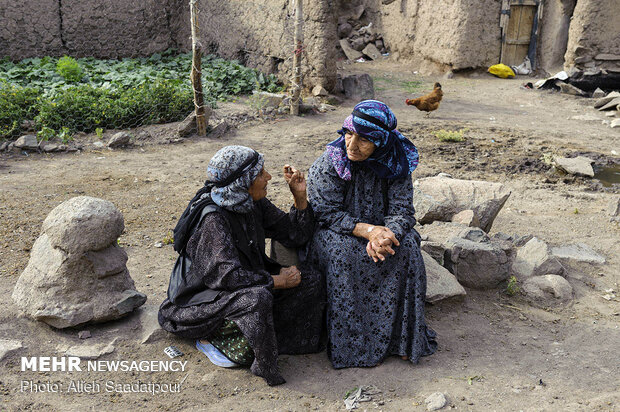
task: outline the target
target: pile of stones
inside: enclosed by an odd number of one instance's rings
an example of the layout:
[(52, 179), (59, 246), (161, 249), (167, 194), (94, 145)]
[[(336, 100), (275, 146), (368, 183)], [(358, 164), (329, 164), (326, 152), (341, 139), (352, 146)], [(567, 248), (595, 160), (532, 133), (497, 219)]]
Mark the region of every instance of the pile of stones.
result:
[(365, 25), (360, 21), (365, 11), (363, 4), (353, 8), (349, 14), (338, 19), (338, 35), (341, 47), (344, 53), (349, 60), (356, 61), (360, 59), (368, 59), (375, 60), (388, 52), (382, 34), (377, 31), (372, 22)]

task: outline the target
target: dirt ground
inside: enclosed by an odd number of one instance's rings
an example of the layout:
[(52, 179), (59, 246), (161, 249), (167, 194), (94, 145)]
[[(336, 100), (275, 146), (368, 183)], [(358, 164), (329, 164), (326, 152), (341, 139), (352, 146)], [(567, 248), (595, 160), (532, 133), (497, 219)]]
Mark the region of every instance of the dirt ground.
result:
[[(606, 188), (593, 180), (552, 175), (541, 158), (546, 153), (565, 155), (588, 153), (600, 165), (620, 163), (620, 131), (598, 123), (567, 119), (580, 114), (604, 115), (591, 109), (591, 100), (553, 93), (518, 88), (525, 80), (499, 80), (482, 75), (450, 79), (420, 78), (408, 67), (387, 62), (346, 65), (344, 72), (369, 72), (375, 79), (377, 97), (390, 105), (398, 117), (400, 130), (417, 145), (422, 159), (413, 179), (447, 172), (458, 178), (503, 182), (513, 193), (495, 221), (491, 233), (532, 234), (553, 245), (585, 242), (607, 258), (605, 265), (569, 265), (567, 277), (574, 289), (574, 301), (569, 305), (534, 308), (521, 296), (510, 297), (501, 290), (481, 291), (468, 290), (466, 298), (427, 306), (428, 323), (438, 334), (439, 350), (416, 365), (392, 357), (375, 368), (333, 370), (324, 352), (306, 356), (281, 356), (280, 365), (287, 384), (272, 389), (246, 369), (226, 370), (215, 367), (188, 341), (172, 337), (152, 344), (140, 344), (138, 314), (111, 323), (86, 327), (93, 335), (86, 343), (107, 343), (116, 338), (116, 350), (101, 360), (166, 360), (163, 349), (172, 343), (182, 350), (188, 364), (185, 372), (132, 372), (122, 373), (68, 372), (20, 372), (20, 356), (58, 356), (59, 347), (80, 344), (77, 334), (82, 328), (59, 331), (22, 317), (10, 298), (14, 284), (27, 263), (30, 250), (45, 217), (56, 205), (78, 194), (110, 199), (124, 214), (126, 230), (119, 240), (129, 255), (128, 268), (138, 290), (148, 295), (147, 309), (158, 306), (164, 298), (175, 254), (170, 244), (158, 249), (154, 244), (168, 237), (186, 203), (204, 181), (207, 162), (222, 145), (245, 144), (265, 154), (267, 170), (275, 171), (268, 196), (279, 206), (288, 208), (292, 200), (279, 170), (289, 162), (306, 171), (335, 133), (355, 103), (349, 102), (328, 113), (239, 124), (237, 129), (218, 140), (194, 137), (177, 144), (155, 144), (173, 136), (175, 125), (150, 127), (151, 138), (138, 139), (138, 144), (125, 150), (87, 150), (64, 154), (0, 154), (0, 338), (20, 339), (25, 347), (0, 361), (0, 410), (119, 410), (292, 411), (345, 409), (342, 399), (347, 391), (361, 385), (375, 385), (381, 392), (373, 401), (362, 404), (360, 410), (427, 410), (424, 401), (433, 391), (446, 393), (449, 409), (472, 411), (517, 411), (620, 410), (620, 306), (617, 299), (610, 301), (601, 298), (609, 288), (618, 293), (620, 268), (620, 227), (605, 214), (607, 205), (620, 191), (617, 187)], [(186, 377), (179, 394), (124, 393), (20, 393), (20, 381), (27, 380), (65, 384), (71, 380), (178, 383)], [(441, 107), (428, 118), (405, 103), (407, 81), (424, 81), (417, 94), (430, 90), (433, 81), (441, 81), (445, 95)], [(465, 129), (465, 143), (440, 143), (431, 132), (441, 129)], [(225, 104), (218, 114), (250, 110), (247, 104)]]

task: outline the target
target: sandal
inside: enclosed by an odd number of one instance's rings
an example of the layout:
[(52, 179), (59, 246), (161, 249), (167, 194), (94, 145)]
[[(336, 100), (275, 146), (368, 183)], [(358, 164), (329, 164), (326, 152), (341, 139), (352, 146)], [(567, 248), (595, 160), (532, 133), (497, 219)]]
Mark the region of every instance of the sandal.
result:
[(207, 356), (208, 358), (214, 365), (226, 368), (231, 368), (236, 367), (241, 365), (234, 362), (229, 359), (221, 352), (211, 344), (204, 344), (199, 341), (201, 340), (196, 340), (196, 348)]

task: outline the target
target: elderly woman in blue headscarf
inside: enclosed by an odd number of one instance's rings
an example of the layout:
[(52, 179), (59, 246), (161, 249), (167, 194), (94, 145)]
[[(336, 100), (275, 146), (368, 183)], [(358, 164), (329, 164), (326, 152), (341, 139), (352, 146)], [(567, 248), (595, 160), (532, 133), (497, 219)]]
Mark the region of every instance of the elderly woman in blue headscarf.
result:
[(388, 356), (396, 355), (417, 363), (420, 357), (432, 354), (436, 348), (435, 333), (426, 325), (424, 311), (426, 287), (426, 272), (420, 249), (420, 236), (414, 228), (413, 188), (411, 174), (418, 164), (418, 152), (415, 146), (397, 130), (397, 120), (390, 108), (380, 101), (368, 100), (356, 105), (351, 115), (345, 119), (339, 138), (328, 144), (327, 149), (310, 167), (308, 194), (319, 225), (309, 248), (309, 262), (325, 275), (327, 287), (327, 315), (328, 355), (335, 368), (376, 366)]
[(265, 170), (263, 155), (249, 148), (241, 146), (228, 146), (219, 150), (210, 161), (207, 170), (208, 180), (189, 203), (174, 231), (174, 248), (180, 254), (170, 279), (167, 299), (160, 305), (158, 320), (163, 329), (182, 337), (196, 339), (196, 347), (218, 366), (227, 367), (250, 365), (253, 373), (264, 378), (270, 386), (285, 383), (277, 367), (278, 354), (299, 354), (316, 352), (321, 349), (320, 338), (323, 324), (324, 288), (319, 275), (302, 266), (283, 267), (265, 255), (265, 237), (271, 238), (289, 247), (300, 247), (310, 240), (314, 229), (314, 216), (306, 195), (306, 182), (302, 173), (287, 164), (284, 168), (284, 176), (294, 197), (294, 204), (287, 215), (267, 199), (267, 185), (272, 176)]

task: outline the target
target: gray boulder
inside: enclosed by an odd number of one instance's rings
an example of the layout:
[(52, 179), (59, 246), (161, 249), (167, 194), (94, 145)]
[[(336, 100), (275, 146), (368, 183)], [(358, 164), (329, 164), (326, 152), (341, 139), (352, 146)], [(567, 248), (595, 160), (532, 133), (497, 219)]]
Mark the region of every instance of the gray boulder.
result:
[(563, 259), (571, 261), (598, 264), (605, 264), (605, 257), (596, 252), (589, 246), (583, 243), (576, 244), (551, 248), (552, 255), (559, 259)]
[(595, 102), (593, 107), (599, 109), (603, 107), (612, 101), (616, 98), (620, 97), (620, 92), (614, 92), (616, 91), (609, 93), (607, 96), (600, 98)]
[(101, 322), (121, 318), (146, 302), (146, 296), (137, 291), (126, 267), (127, 253), (116, 244), (124, 226), (122, 214), (108, 201), (84, 196), (71, 199), (57, 206), (44, 221), (42, 232), (33, 245), (28, 265), (17, 281), (12, 296), (15, 303), (27, 316), (58, 328), (64, 328), (88, 323)]
[(14, 147), (24, 150), (39, 150), (39, 143), (35, 135), (25, 135), (18, 138), (14, 143)]
[(597, 99), (605, 97), (605, 93), (602, 89), (598, 88), (592, 93), (592, 98), (596, 98)]
[(507, 200), (511, 193), (503, 184), (480, 181), (474, 181), (455, 179), (448, 175), (442, 173), (437, 176), (419, 179), (414, 182), (414, 192), (413, 201), (419, 223), (424, 224), (431, 223), (435, 221), (449, 221), (460, 212), (467, 210), (472, 210), (478, 222), (477, 226), (489, 233), (495, 218)]
[(476, 289), (489, 289), (497, 287), (509, 278), (512, 261), (514, 256), (512, 244), (508, 242), (490, 241), (488, 237), (477, 240), (472, 240), (461, 238), (452, 238), (446, 245), (445, 260), (444, 265), (458, 280), (464, 286)]
[(192, 135), (197, 133), (196, 117), (195, 112), (192, 112), (182, 121), (179, 124), (177, 128), (177, 133), (179, 137), (184, 138)]
[(549, 275), (536, 276), (525, 280), (522, 285), (521, 290), (531, 302), (537, 305), (544, 306), (551, 304), (568, 302), (572, 299), (573, 293), (573, 289), (569, 282), (561, 276), (549, 274)]
[(467, 226), (474, 227), (479, 227), (480, 223), (478, 219), (473, 210), (465, 210), (455, 214), (452, 218), (452, 222), (463, 224)]
[(343, 80), (344, 93), (346, 98), (358, 101), (372, 99), (374, 99), (374, 84), (371, 76), (367, 74), (360, 74), (356, 75), (352, 75), (344, 77)]
[(111, 148), (115, 148), (127, 145), (130, 141), (131, 137), (131, 135), (127, 132), (122, 131), (115, 134), (111, 137), (107, 144), (107, 146)]
[(598, 108), (599, 111), (612, 110), (617, 110), (617, 108), (620, 104), (620, 97), (616, 97), (609, 101), (605, 104)]
[(358, 51), (351, 47), (351, 46), (346, 38), (342, 38), (339, 42), (342, 49), (344, 53), (348, 59), (354, 61), (364, 56), (363, 55), (360, 51)]
[(583, 156), (579, 156), (574, 158), (565, 158), (559, 157), (554, 159), (554, 164), (558, 169), (562, 170), (567, 173), (580, 176), (594, 177), (594, 171), (592, 167), (593, 160)]
[(373, 60), (378, 60), (381, 56), (381, 54), (377, 48), (373, 43), (370, 43), (366, 45), (366, 46), (362, 51), (364, 54)]
[(549, 246), (538, 238), (534, 237), (522, 247), (518, 249), (515, 260), (512, 266), (513, 273), (520, 279), (526, 279), (535, 276), (539, 276), (547, 274), (552, 274), (559, 275), (564, 272), (564, 268), (558, 259), (552, 255)]
[(421, 251), (425, 265), (427, 278), (426, 302), (433, 303), (447, 298), (466, 295), (465, 289), (460, 285), (455, 276), (442, 266), (430, 255), (424, 251)]
[(338, 34), (339, 38), (345, 38), (349, 36), (353, 29), (351, 25), (349, 23), (345, 22), (338, 25)]

